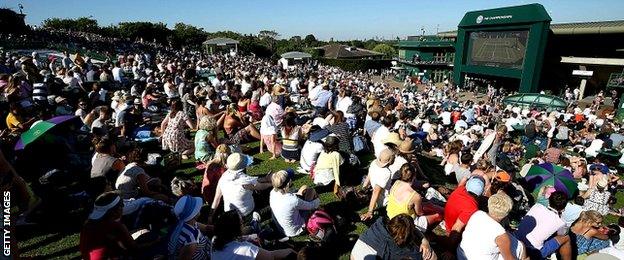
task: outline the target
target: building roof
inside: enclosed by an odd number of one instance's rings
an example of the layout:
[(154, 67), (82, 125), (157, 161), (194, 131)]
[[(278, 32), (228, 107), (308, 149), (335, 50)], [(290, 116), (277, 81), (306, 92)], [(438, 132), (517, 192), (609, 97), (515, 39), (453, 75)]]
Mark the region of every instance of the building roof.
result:
[(612, 21), (583, 22), (570, 23), (552, 24), (551, 28), (555, 34), (569, 35), (572, 34), (603, 34), (620, 33), (624, 33), (624, 20), (616, 20)]
[(324, 50), (324, 58), (361, 58), (378, 56), (382, 56), (385, 54), (365, 49), (358, 48), (340, 44), (330, 44), (323, 46), (315, 48)]
[(215, 45), (222, 46), (234, 44), (239, 44), (239, 41), (229, 38), (223, 38), (219, 37), (217, 38), (209, 39), (203, 42), (204, 45)]
[(292, 52), (283, 53), (281, 56), (282, 58), (291, 59), (296, 59), (311, 58), (312, 56), (311, 54), (303, 52), (294, 51)]
[[(581, 22), (551, 24), (550, 27), (554, 34), (561, 35), (568, 35), (591, 34), (601, 34), (624, 33), (624, 20), (614, 20), (612, 21)], [(438, 33), (437, 36), (442, 37), (457, 37), (457, 30), (447, 31)]]

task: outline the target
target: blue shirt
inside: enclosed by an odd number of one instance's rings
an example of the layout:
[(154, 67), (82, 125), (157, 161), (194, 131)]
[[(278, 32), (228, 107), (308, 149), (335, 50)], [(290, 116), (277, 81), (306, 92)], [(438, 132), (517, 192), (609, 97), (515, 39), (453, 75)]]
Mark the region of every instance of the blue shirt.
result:
[(317, 94), (316, 99), (315, 99), (311, 101), (311, 104), (316, 107), (327, 107), (327, 105), (329, 101), (332, 97), (333, 96), (331, 92), (329, 90), (325, 90), (323, 89)]

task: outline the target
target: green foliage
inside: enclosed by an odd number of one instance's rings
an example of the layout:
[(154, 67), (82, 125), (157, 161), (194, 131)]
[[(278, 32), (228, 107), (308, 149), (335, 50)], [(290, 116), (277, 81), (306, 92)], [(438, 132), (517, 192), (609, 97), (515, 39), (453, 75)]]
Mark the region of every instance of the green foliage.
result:
[(371, 69), (378, 69), (389, 68), (391, 65), (391, 60), (380, 60), (358, 59), (335, 59), (319, 58), (318, 60), (323, 64), (338, 67), (346, 71), (352, 71), (350, 72), (359, 71), (365, 71)]
[(306, 49), (305, 47), (303, 51), (312, 55), (312, 58), (315, 59), (322, 58), (323, 51), (322, 50), (311, 47), (307, 47)]
[(355, 47), (360, 48), (364, 48), (366, 47), (363, 41), (359, 40), (353, 40), (349, 42), (349, 45)]
[(73, 19), (51, 18), (47, 19), (42, 22), (42, 26), (45, 28), (66, 30), (87, 32), (96, 33), (100, 32), (100, 28), (96, 20), (91, 18), (85, 17), (79, 17), (81, 18)]
[(207, 33), (201, 28), (198, 28), (194, 26), (182, 23), (175, 23), (173, 31), (173, 37), (174, 45), (177, 46), (196, 47), (201, 45), (203, 41), (205, 41), (207, 37)]
[(316, 47), (318, 42), (314, 35), (312, 34), (307, 34), (303, 40), (303, 41), (306, 47)]
[(383, 53), (386, 58), (390, 58), (395, 57), (397, 52), (396, 52), (395, 48), (388, 44), (382, 43), (378, 44), (371, 50), (373, 51), (381, 53)]
[(168, 29), (164, 23), (138, 22), (121, 22), (117, 27), (121, 36), (125, 38), (134, 39), (142, 39), (146, 41), (154, 41), (162, 43), (167, 43), (170, 38), (167, 36), (171, 35), (171, 30)]

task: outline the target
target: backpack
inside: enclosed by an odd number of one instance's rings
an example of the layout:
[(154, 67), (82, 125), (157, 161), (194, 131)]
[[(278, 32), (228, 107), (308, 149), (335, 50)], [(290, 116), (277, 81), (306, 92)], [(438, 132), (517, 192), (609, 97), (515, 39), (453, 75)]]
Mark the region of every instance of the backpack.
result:
[(359, 135), (355, 135), (352, 140), (353, 142), (354, 152), (358, 153), (359, 152), (364, 152), (368, 151), (368, 147), (366, 139), (363, 136)]
[(312, 240), (319, 242), (328, 242), (333, 236), (337, 232), (333, 220), (329, 214), (323, 210), (318, 209), (312, 214), (308, 220), (306, 227), (309, 234)]

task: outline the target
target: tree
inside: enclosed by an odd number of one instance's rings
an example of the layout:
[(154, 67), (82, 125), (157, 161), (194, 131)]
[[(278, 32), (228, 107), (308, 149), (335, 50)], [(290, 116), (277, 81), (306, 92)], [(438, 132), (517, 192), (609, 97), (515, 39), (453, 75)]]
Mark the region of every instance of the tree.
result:
[(183, 46), (190, 47), (194, 47), (201, 46), (202, 42), (206, 40), (207, 34), (203, 29), (190, 25), (182, 23), (176, 23), (174, 26), (171, 37), (173, 41), (173, 45), (178, 47)]
[(258, 37), (261, 40), (266, 44), (271, 51), (275, 51), (277, 38), (281, 35), (278, 33), (272, 30), (263, 30), (259, 32)]
[(396, 51), (391, 45), (383, 43), (379, 43), (381, 44), (377, 44), (372, 50), (373, 51), (381, 53), (383, 53), (386, 58), (391, 58), (396, 55)]
[(354, 47), (361, 48), (365, 48), (365, 46), (364, 42), (363, 42), (359, 40), (354, 40), (350, 41), (349, 45)]
[(263, 30), (259, 32), (258, 37), (262, 39), (267, 39), (267, 38), (275, 40), (280, 36), (279, 33), (276, 32), (272, 30)]
[(168, 43), (167, 39), (168, 39), (172, 32), (168, 29), (164, 23), (138, 22), (123, 22), (118, 25), (119, 34), (123, 37), (131, 39), (133, 40), (140, 39), (147, 41), (154, 41), (162, 43)]
[(290, 39), (291, 42), (300, 43), (302, 40), (301, 36), (292, 36)]
[(60, 30), (78, 31), (85, 32), (97, 33), (101, 30), (96, 20), (91, 18), (85, 17), (81, 17), (76, 19), (71, 19), (51, 18), (47, 19), (42, 22), (42, 26), (45, 28)]
[(306, 35), (304, 39), (304, 44), (305, 42), (306, 46), (310, 46), (314, 45), (317, 41), (317, 40), (313, 34), (309, 34), (307, 35)]

